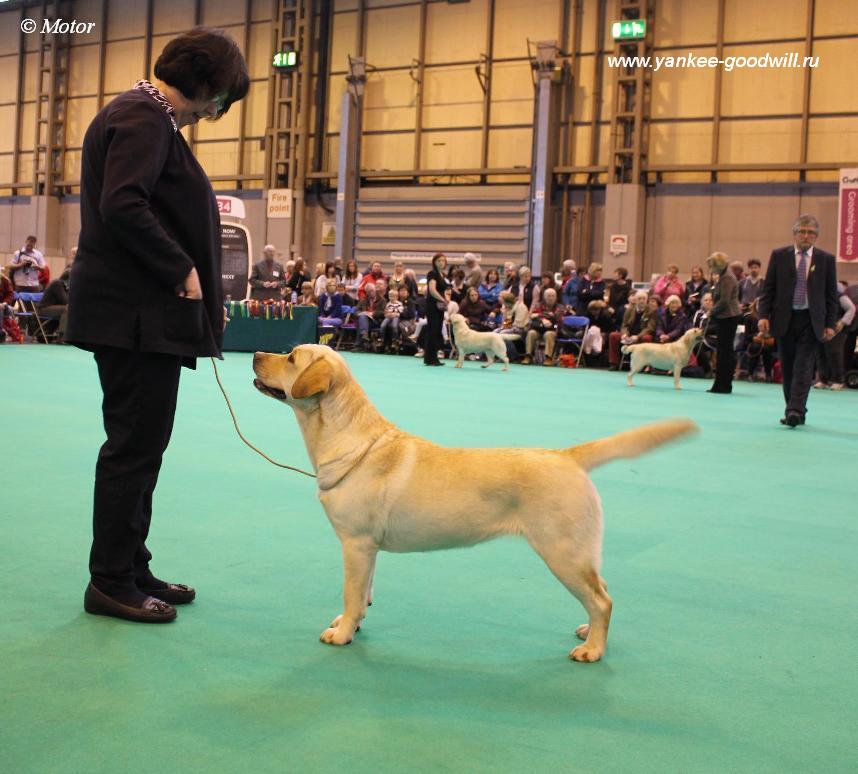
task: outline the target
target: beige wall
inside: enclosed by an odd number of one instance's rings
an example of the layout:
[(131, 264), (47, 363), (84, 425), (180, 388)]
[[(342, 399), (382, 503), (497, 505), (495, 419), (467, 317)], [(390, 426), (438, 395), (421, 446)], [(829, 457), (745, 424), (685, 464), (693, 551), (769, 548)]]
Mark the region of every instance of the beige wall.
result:
[[(375, 170), (413, 169), (416, 154), (421, 168), (476, 167), (481, 163), (484, 98), (473, 65), (491, 44), (493, 59), (489, 106), (488, 165), (529, 167), (533, 88), (528, 56), (528, 40), (560, 39), (565, 12), (568, 32), (561, 45), (575, 55), (568, 61), (577, 76), (572, 88), (572, 126), (568, 157), (570, 164), (608, 163), (614, 72), (605, 65), (601, 81), (601, 98), (596, 105), (596, 42), (610, 50), (611, 1), (604, 30), (596, 30), (598, 0), (496, 0), (493, 30), (489, 37), (489, 0), (455, 4), (434, 0), (428, 2), (422, 120), (424, 132), (419, 144), (413, 131), (417, 120), (417, 85), (407, 70), (419, 53), (420, 0), (365, 0), (362, 31), (357, 0), (336, 0), (332, 18), (329, 87), (323, 169), (335, 169), (340, 98), (348, 54), (364, 53), (372, 68), (367, 82), (363, 167)], [(844, 13), (843, 0), (814, 0), (811, 54), (820, 60), (810, 79), (807, 148), (801, 146), (804, 69), (747, 69), (721, 73), (721, 95), (716, 94), (716, 70), (705, 68), (662, 69), (653, 73), (649, 149), (652, 164), (785, 162), (835, 162), (846, 166), (858, 160), (858, 119), (858, 93), (845, 76), (854, 66), (858, 37), (858, 14)], [(72, 0), (75, 18), (99, 22), (90, 34), (72, 36), (64, 179), (78, 179), (81, 136), (98, 107), (97, 78), (102, 41), (105, 60), (104, 99), (109, 99), (143, 75), (147, 45), (153, 62), (167, 40), (194, 25), (195, 0), (155, 0), (151, 41), (146, 38), (146, 3), (130, 0), (106, 0), (108, 25), (100, 30), (101, 0)], [(244, 19), (244, 1), (200, 0), (200, 22), (225, 27), (245, 50), (253, 82), (249, 98), (218, 123), (201, 125), (196, 131), (196, 152), (211, 175), (264, 175), (263, 140), (268, 120), (270, 60), (275, 0), (253, 0), (251, 19)], [(0, 83), (0, 183), (32, 179), (38, 35), (23, 36), (26, 50), (20, 55), (20, 10), (0, 11), (0, 67), (7, 76)], [(724, 56), (805, 53), (808, 0), (726, 0), (723, 24)], [(658, 0), (653, 39), (660, 56), (716, 54), (718, 0)], [(721, 173), (720, 182), (798, 180), (795, 172)], [(706, 172), (665, 175), (664, 181), (707, 182)], [(21, 125), (19, 169), (11, 169), (15, 124)], [(600, 115), (595, 159), (590, 157), (593, 111)], [(808, 172), (807, 179), (835, 180), (833, 171)], [(21, 106), (16, 104), (19, 61), (23, 70)], [(720, 128), (714, 138), (712, 115), (720, 110)], [(35, 19), (40, 9), (26, 11)]]

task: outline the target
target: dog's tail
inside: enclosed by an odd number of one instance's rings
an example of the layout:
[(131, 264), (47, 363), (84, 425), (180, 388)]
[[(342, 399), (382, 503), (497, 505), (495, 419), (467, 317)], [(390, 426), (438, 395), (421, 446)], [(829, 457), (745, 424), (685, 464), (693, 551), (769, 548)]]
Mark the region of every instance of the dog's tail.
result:
[(568, 448), (564, 451), (573, 457), (578, 464), (587, 471), (616, 459), (635, 457), (676, 438), (697, 431), (698, 427), (691, 419), (672, 419), (653, 423), (631, 430), (619, 433), (610, 437)]

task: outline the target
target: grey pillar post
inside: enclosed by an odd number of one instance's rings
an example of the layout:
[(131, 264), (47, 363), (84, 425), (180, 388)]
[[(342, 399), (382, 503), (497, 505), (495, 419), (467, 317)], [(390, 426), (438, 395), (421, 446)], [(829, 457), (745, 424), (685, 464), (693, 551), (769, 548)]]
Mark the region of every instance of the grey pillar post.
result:
[(534, 275), (538, 277), (551, 259), (550, 252), (553, 243), (551, 225), (551, 196), (557, 144), (556, 100), (553, 85), (558, 47), (556, 41), (544, 41), (537, 44), (535, 105), (535, 118), (531, 178), (531, 208), (529, 258), (528, 262)]
[(364, 86), (366, 79), (364, 58), (349, 58), (350, 73), (347, 77), (348, 86), (343, 96), (341, 112), (336, 213), (336, 232), (334, 256), (342, 258), (344, 263), (353, 257), (355, 213), (358, 195), (360, 175), (360, 159), (361, 125)]

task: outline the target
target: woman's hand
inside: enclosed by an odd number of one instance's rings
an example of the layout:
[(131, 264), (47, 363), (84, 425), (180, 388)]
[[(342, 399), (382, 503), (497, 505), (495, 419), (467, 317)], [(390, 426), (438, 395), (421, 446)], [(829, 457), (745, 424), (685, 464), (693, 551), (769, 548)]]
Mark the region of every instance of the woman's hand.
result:
[(178, 293), (182, 297), (193, 300), (201, 300), (203, 296), (199, 278), (196, 268), (194, 267), (184, 280), (183, 289)]

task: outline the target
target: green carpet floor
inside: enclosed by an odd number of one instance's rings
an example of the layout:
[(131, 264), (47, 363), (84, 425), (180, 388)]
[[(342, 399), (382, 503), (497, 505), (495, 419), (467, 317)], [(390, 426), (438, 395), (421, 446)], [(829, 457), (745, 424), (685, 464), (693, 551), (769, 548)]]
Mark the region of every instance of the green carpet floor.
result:
[[(707, 395), (708, 382), (687, 379), (678, 394), (667, 378), (641, 375), (633, 391), (615, 372), (514, 367), (507, 373), (477, 367), (426, 369), (414, 357), (346, 356), (355, 374), (387, 419), (442, 444), (472, 446), (566, 446), (668, 416), (692, 416), (703, 433), (634, 461), (619, 461), (594, 472), (605, 510), (604, 567), (615, 606), (606, 660), (594, 665), (573, 664), (566, 657), (584, 613), (523, 541), (503, 540), (460, 551), (379, 557), (374, 604), (364, 629), (347, 649), (324, 646), (316, 638), (340, 608), (340, 548), (308, 479), (273, 468), (239, 443), (207, 362), (184, 374), (174, 436), (162, 470), (150, 543), (158, 575), (197, 586), (199, 599), (168, 626), (142, 626), (84, 614), (93, 461), (102, 439), (96, 371), (89, 356), (70, 347), (0, 346), (0, 370), (5, 388), (0, 509), (0, 769), (4, 772), (429, 772), (825, 772), (856, 771), (858, 534), (855, 473), (858, 393), (813, 392), (808, 426), (792, 431), (777, 425), (783, 404), (779, 386), (740, 383), (733, 396)], [(231, 354), (220, 368), (246, 434), (277, 459), (302, 466), (308, 461), (291, 411), (253, 391), (249, 355)], [(468, 471), (438, 486), (465, 487)]]

